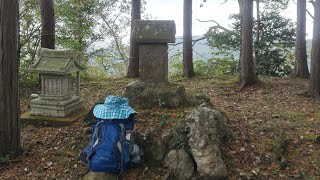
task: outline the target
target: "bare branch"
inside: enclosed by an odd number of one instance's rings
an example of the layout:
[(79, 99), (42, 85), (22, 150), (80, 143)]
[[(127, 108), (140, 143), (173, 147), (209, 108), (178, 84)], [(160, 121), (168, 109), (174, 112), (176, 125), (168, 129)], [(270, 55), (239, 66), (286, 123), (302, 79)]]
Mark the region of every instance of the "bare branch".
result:
[[(206, 39), (205, 35), (204, 37), (199, 38), (191, 41), (193, 42), (192, 46), (193, 46), (199, 41), (204, 40), (202, 39)], [(178, 43), (172, 44), (172, 46), (176, 46), (184, 43), (182, 42), (184, 41)], [(183, 39), (182, 37), (181, 39)]]
[(313, 0), (309, 0), (310, 3), (314, 6), (315, 5), (315, 1)]
[(213, 20), (202, 20), (196, 19), (200, 22), (212, 22), (216, 23), (216, 26), (213, 26), (209, 28), (208, 32), (213, 30), (214, 29), (221, 29), (227, 32), (234, 32), (220, 25), (217, 21)]
[(313, 20), (314, 18), (314, 17), (310, 12), (309, 10), (306, 10), (309, 15)]
[(219, 5), (221, 5), (225, 4), (228, 0), (226, 0)]
[(193, 40), (191, 41), (193, 42), (192, 46), (194, 46), (197, 42), (202, 40), (207, 38), (205, 37), (205, 35), (204, 37)]

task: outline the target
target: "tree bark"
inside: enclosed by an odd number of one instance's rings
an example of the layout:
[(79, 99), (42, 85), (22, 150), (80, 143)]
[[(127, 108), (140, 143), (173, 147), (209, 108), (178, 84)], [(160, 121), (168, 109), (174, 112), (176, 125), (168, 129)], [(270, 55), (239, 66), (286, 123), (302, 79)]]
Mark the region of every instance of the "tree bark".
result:
[(0, 157), (2, 157), (9, 153), (14, 153), (18, 151), (20, 147), (20, 131), (19, 108), (18, 85), (18, 69), (19, 65), (18, 46), (18, 26), (19, 0), (0, 0)]
[(256, 6), (257, 20), (256, 35), (256, 43), (259, 43), (260, 37), (260, 18), (261, 20), (260, 15), (260, 0), (256, 0)]
[(311, 65), (311, 74), (309, 88), (309, 95), (315, 98), (319, 99), (320, 95), (320, 77), (319, 79), (320, 73), (320, 0), (316, 0), (314, 4), (314, 17), (313, 36), (312, 44)]
[(309, 73), (307, 61), (306, 39), (306, 0), (298, 0), (297, 3), (297, 26), (296, 30), (295, 57), (295, 66), (293, 72), (289, 75), (292, 77), (309, 78), (310, 74)]
[(42, 21), (41, 40), (41, 47), (45, 48), (54, 49), (55, 49), (55, 24), (54, 5), (53, 0), (40, 0), (41, 17)]
[(141, 18), (141, 0), (132, 0), (131, 21), (131, 34), (130, 39), (131, 37), (130, 44), (130, 52), (128, 68), (127, 77), (132, 78), (140, 77), (139, 76), (139, 44), (133, 42), (132, 39), (132, 33), (134, 24), (134, 20), (140, 20)]
[(183, 70), (183, 75), (187, 77), (191, 77), (194, 75), (193, 64), (193, 57), (192, 38), (192, 0), (184, 0), (184, 6), (183, 25)]
[(254, 64), (256, 68), (257, 65), (259, 52), (258, 49), (260, 37), (260, 18), (261, 20), (260, 15), (260, 0), (256, 0), (256, 9), (257, 17), (256, 24), (257, 22), (256, 29), (256, 37), (255, 44), (254, 53), (255, 55), (254, 60)]
[[(239, 8), (240, 23), (242, 26), (243, 18), (243, 0), (238, 0)], [(240, 64), (242, 57), (242, 51), (240, 46), (239, 60), (238, 65), (238, 72), (241, 72), (241, 62)], [(241, 28), (240, 31), (240, 35), (242, 38), (242, 27), (239, 28)]]
[(246, 0), (244, 1), (243, 2), (243, 11), (242, 28), (242, 32), (241, 59), (240, 61), (241, 69), (240, 75), (241, 74), (240, 80), (241, 84), (240, 88), (241, 90), (248, 86), (253, 85), (259, 82), (259, 81), (255, 73), (255, 70), (253, 58), (253, 5), (253, 0)]

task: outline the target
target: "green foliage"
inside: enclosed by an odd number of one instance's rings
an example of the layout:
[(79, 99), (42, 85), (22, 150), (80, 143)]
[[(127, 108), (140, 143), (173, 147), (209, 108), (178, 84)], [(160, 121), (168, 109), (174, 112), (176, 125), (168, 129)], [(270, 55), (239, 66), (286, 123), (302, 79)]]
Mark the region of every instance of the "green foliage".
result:
[(39, 85), (39, 75), (37, 74), (31, 73), (27, 73), (22, 76), (20, 76), (19, 83), (20, 86), (23, 87), (31, 88), (38, 87)]
[(188, 152), (190, 152), (190, 147), (188, 144), (188, 136), (187, 136), (190, 131), (189, 127), (187, 126), (185, 121), (183, 121), (176, 124), (172, 131), (173, 135), (169, 142), (169, 148), (172, 149), (183, 149), (187, 151)]
[(237, 68), (238, 62), (231, 57), (225, 56), (221, 57), (217, 56), (214, 56), (214, 57), (207, 60), (208, 61), (197, 60), (194, 62), (195, 70), (198, 74), (205, 75), (216, 75), (220, 76), (223, 75), (227, 75), (236, 74), (237, 72)]
[[(266, 1), (262, 3), (263, 10), (260, 10), (260, 37), (258, 41), (256, 38), (256, 31), (254, 31), (254, 45), (257, 73), (258, 75), (269, 76), (287, 76), (292, 70), (292, 65), (293, 61), (292, 50), (294, 46), (295, 29), (294, 24), (290, 19), (283, 17), (280, 13), (281, 9), (285, 9), (288, 4), (288, 0), (282, 1)], [(239, 15), (236, 14), (229, 17), (235, 20), (231, 30), (227, 30), (219, 28), (214, 28), (206, 34), (210, 46), (220, 51), (222, 56), (224, 54), (232, 58), (234, 54), (240, 54), (241, 40), (241, 27)], [(254, 29), (256, 29), (258, 25), (258, 21), (254, 21)]]
[(56, 24), (57, 46), (66, 49), (72, 49), (77, 51), (79, 61), (85, 64), (88, 60), (88, 56), (87, 51), (90, 44), (94, 42), (97, 38), (94, 33), (93, 29), (94, 25), (94, 9), (96, 4), (96, 0), (56, 0), (55, 3), (56, 20)]
[[(214, 53), (214, 57), (207, 60), (194, 60), (193, 65), (194, 63), (194, 69), (197, 74), (202, 75), (215, 75), (219, 76), (224, 75), (229, 75), (236, 74), (237, 72), (237, 68), (238, 62), (234, 59), (232, 55), (223, 54), (223, 56), (222, 57), (220, 52), (216, 52), (218, 53)], [(183, 67), (182, 60), (182, 53), (178, 52), (170, 61), (169, 64), (169, 72), (171, 76), (176, 76), (182, 74)]]
[(20, 54), (20, 74), (22, 77), (27, 75), (26, 71), (34, 61), (39, 50), (40, 42), (41, 17), (39, 4), (37, 0), (21, 0), (20, 5), (19, 15), (20, 17), (19, 42)]
[(295, 38), (295, 30), (293, 22), (289, 19), (283, 17), (278, 13), (272, 11), (270, 12), (266, 12), (261, 14), (261, 32), (262, 36), (258, 43), (255, 44), (255, 48), (257, 51), (257, 71), (260, 75), (283, 76), (288, 75), (292, 70), (292, 65), (293, 59), (290, 59), (291, 50), (294, 46)]
[(176, 54), (172, 56), (169, 60), (169, 74), (172, 76), (176, 76), (181, 75), (183, 70), (182, 57), (182, 52), (177, 52)]

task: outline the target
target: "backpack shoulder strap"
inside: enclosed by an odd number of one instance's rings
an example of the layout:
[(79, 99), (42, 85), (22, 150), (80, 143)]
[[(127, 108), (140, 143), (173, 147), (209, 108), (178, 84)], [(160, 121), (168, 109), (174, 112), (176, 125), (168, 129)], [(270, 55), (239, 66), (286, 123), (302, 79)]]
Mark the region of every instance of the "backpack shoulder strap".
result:
[(88, 155), (87, 153), (87, 158), (88, 164), (90, 167), (90, 158), (95, 151), (95, 148), (101, 140), (99, 136), (100, 125), (101, 126), (103, 122), (101, 119), (95, 126), (94, 131), (92, 134), (91, 140), (90, 143), (90, 147)]
[(125, 133), (125, 128), (123, 123), (119, 123), (119, 125), (121, 130), (120, 141), (121, 147), (120, 154), (121, 152), (121, 156), (120, 169), (121, 167), (120, 175), (122, 174), (124, 165), (123, 166), (124, 160), (124, 149)]

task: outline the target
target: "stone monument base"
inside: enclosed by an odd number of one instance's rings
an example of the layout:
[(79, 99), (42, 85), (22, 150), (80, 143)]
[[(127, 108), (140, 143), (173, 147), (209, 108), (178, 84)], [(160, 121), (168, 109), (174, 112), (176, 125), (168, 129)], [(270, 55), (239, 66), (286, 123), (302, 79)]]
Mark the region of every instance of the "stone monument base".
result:
[(187, 101), (185, 90), (184, 86), (176, 84), (164, 83), (159, 84), (157, 83), (147, 83), (139, 81), (136, 81), (128, 84), (125, 91), (124, 96), (128, 98), (130, 105), (134, 105), (143, 108), (161, 107), (165, 108), (170, 107), (177, 107), (185, 105)]
[(71, 98), (62, 101), (48, 100), (42, 98), (38, 98), (31, 100), (30, 104), (31, 106), (31, 115), (38, 116), (57, 117), (65, 117), (74, 112), (81, 110), (83, 107), (83, 101), (82, 99), (78, 97), (72, 96)]
[(83, 109), (69, 115), (68, 117), (60, 118), (51, 117), (37, 116), (31, 115), (31, 113), (29, 112), (27, 112), (21, 115), (20, 117), (22, 124), (27, 125), (41, 126), (50, 127), (56, 127), (67, 126), (71, 124), (77, 120), (84, 117), (89, 111), (88, 109)]

